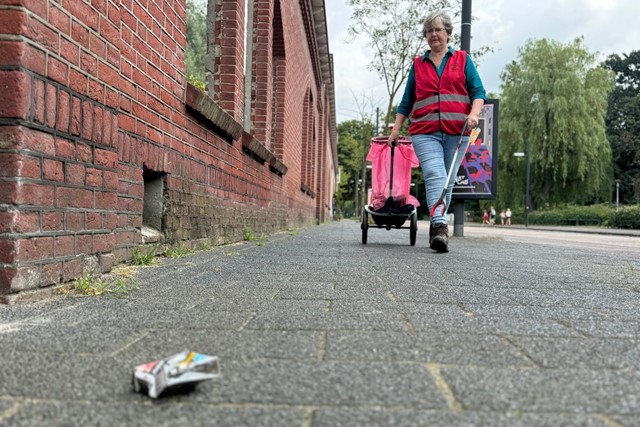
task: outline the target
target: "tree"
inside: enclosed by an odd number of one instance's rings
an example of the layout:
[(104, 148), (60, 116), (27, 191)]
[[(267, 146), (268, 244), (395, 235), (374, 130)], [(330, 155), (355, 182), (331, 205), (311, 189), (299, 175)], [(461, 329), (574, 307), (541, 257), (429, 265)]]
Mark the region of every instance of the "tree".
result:
[(206, 14), (203, 2), (198, 0), (187, 0), (187, 13), (186, 38), (187, 44), (185, 54), (185, 64), (187, 77), (190, 82), (200, 87), (204, 86), (205, 74), (206, 40), (207, 27)]
[[(386, 124), (390, 121), (394, 100), (399, 91), (405, 83), (414, 57), (423, 53), (427, 43), (422, 35), (422, 21), (433, 11), (440, 9), (448, 10), (454, 21), (461, 15), (461, 0), (439, 0), (433, 1), (421, 0), (346, 0), (347, 4), (353, 8), (352, 23), (348, 28), (348, 32), (352, 39), (362, 35), (369, 39), (368, 46), (373, 49), (374, 55), (367, 69), (376, 73), (384, 81), (389, 96), (387, 108), (384, 115)], [(473, 54), (474, 58), (478, 58), (491, 49), (485, 46), (477, 50)], [(458, 34), (452, 34), (452, 43), (455, 47), (460, 45), (460, 38)]]
[(629, 54), (625, 54), (621, 57), (615, 54), (608, 57), (603, 66), (615, 73), (616, 86), (609, 96), (607, 115), (606, 119), (607, 133), (611, 146), (614, 164), (614, 172), (615, 178), (620, 180), (620, 201), (628, 203), (640, 203), (640, 51), (634, 51)]
[(606, 136), (605, 119), (608, 93), (613, 89), (613, 77), (611, 72), (595, 65), (595, 55), (588, 52), (582, 45), (582, 38), (578, 38), (565, 46), (554, 40), (531, 40), (520, 50), (518, 59), (507, 66), (501, 75), (502, 89), (499, 137), (499, 200), (501, 205), (517, 206), (524, 203), (525, 175), (524, 163), (513, 157), (513, 152), (525, 152), (527, 138), (530, 144), (532, 208), (546, 204), (585, 203), (611, 200), (612, 172), (611, 150)]
[(357, 204), (356, 199), (360, 194), (356, 191), (358, 179), (361, 179), (362, 161), (368, 149), (370, 140), (374, 130), (374, 123), (361, 120), (350, 120), (338, 124), (338, 161), (341, 173), (339, 186), (337, 190), (337, 198), (341, 208), (344, 212), (346, 206), (351, 207), (346, 209), (357, 215)]

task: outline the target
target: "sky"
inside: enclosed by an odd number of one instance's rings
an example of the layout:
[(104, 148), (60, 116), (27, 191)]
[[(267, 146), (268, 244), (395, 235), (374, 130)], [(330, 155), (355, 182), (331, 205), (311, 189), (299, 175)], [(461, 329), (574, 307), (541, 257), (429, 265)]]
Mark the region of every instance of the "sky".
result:
[[(580, 36), (584, 37), (583, 45), (589, 52), (598, 54), (603, 61), (608, 55), (628, 53), (640, 49), (640, 2), (636, 0), (540, 0), (534, 1), (512, 0), (472, 0), (472, 13), (475, 19), (471, 28), (471, 50), (482, 45), (493, 46), (494, 52), (483, 55), (477, 66), (487, 92), (500, 93), (500, 74), (508, 63), (518, 59), (518, 51), (530, 39), (553, 39), (565, 45)], [(363, 105), (375, 104), (382, 109), (386, 108), (388, 95), (384, 84), (377, 75), (366, 69), (372, 55), (363, 37), (347, 44), (347, 28), (350, 22), (351, 10), (344, 0), (325, 0), (326, 15), (330, 50), (333, 55), (337, 118), (338, 123), (347, 120), (358, 119)], [(404, 85), (395, 101), (399, 102), (404, 89)], [(459, 28), (454, 28), (454, 32), (459, 33)]]

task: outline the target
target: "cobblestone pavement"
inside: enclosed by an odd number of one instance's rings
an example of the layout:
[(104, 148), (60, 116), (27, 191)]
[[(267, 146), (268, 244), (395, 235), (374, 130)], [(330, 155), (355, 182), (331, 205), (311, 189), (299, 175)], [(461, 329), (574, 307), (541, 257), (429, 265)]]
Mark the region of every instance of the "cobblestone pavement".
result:
[[(508, 242), (499, 238), (452, 238), (449, 254), (436, 254), (426, 248), (426, 228), (420, 228), (417, 246), (410, 247), (408, 230), (369, 230), (369, 244), (361, 245), (359, 223), (345, 220), (241, 244), (222, 247), (176, 259), (161, 259), (161, 265), (139, 269), (135, 280), (142, 286), (127, 298), (65, 296), (38, 303), (0, 307), (0, 426), (126, 426), (130, 425), (303, 426), (618, 426), (640, 426), (640, 321), (640, 261), (637, 254)], [(154, 401), (131, 390), (132, 367), (188, 349), (221, 357), (222, 378), (200, 384), (195, 391)]]

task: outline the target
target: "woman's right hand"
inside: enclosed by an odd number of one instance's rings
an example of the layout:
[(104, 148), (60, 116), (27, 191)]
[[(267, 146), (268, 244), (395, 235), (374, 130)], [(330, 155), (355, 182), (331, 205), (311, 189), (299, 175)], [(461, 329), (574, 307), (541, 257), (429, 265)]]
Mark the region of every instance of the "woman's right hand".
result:
[(397, 142), (399, 139), (399, 131), (396, 131), (395, 127), (391, 132), (388, 138), (388, 145), (391, 146), (393, 140)]

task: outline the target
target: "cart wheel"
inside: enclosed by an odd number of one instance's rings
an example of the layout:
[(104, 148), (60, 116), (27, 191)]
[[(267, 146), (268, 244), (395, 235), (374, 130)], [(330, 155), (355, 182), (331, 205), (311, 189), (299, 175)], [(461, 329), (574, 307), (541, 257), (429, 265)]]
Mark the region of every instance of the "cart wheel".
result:
[(366, 244), (367, 243), (368, 231), (369, 226), (368, 223), (368, 213), (364, 210), (363, 210), (361, 227), (362, 231), (362, 244)]
[(411, 246), (415, 246), (416, 242), (417, 232), (417, 213), (415, 212), (411, 215), (410, 234), (410, 244)]

